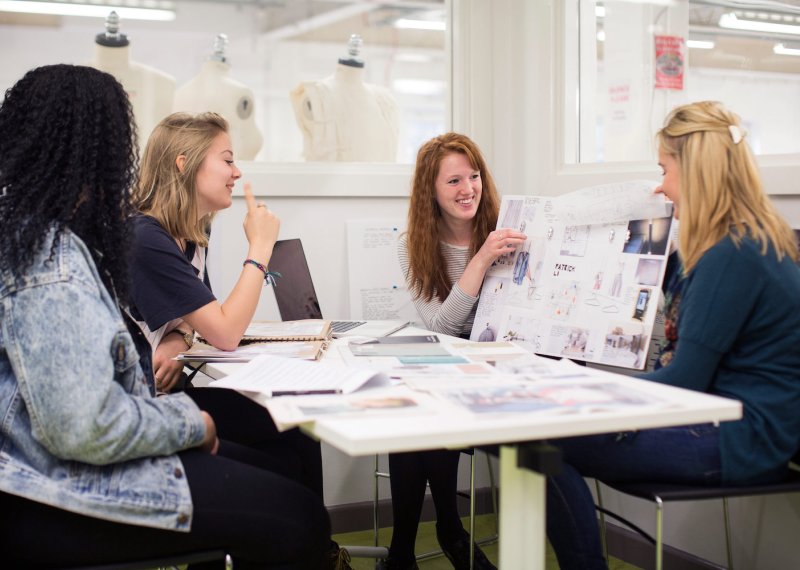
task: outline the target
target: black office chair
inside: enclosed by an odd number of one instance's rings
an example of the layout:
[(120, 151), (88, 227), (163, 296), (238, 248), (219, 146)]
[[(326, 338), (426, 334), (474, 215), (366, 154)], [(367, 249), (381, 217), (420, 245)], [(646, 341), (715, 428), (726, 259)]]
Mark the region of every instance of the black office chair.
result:
[[(610, 483), (595, 480), (598, 503), (597, 508), (600, 515), (600, 524), (603, 547), (608, 560), (605, 532), (605, 516), (607, 515), (621, 522), (655, 545), (655, 570), (663, 570), (663, 507), (665, 502), (692, 501), (722, 499), (726, 543), (727, 565), (728, 570), (733, 570), (733, 565), (730, 535), (730, 522), (727, 498), (793, 493), (800, 492), (800, 451), (790, 463), (786, 479), (780, 482), (771, 484), (738, 486), (700, 486), (642, 482), (632, 483)], [(610, 512), (603, 507), (600, 482), (621, 493), (654, 502), (656, 507), (656, 538), (652, 537), (636, 525), (622, 517)]]

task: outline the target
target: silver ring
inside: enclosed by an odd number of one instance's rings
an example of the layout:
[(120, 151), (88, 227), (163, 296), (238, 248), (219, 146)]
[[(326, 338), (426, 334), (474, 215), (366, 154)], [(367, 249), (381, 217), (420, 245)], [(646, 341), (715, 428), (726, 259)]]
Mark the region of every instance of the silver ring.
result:
[(265, 208), (267, 207), (265, 203), (261, 202), (257, 204), (257, 207), (261, 207)]

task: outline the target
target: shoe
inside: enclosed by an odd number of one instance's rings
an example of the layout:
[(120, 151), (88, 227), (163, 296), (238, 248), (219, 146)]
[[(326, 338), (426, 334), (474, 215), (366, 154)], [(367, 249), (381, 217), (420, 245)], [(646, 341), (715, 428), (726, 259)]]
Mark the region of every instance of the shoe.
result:
[(471, 543), (474, 550), (473, 567), (476, 570), (498, 570), (488, 559), (478, 545), (471, 541), (468, 533), (462, 530), (455, 538), (446, 538), (437, 531), (437, 539), (441, 548), (445, 555), (456, 570), (469, 570), (470, 566), (469, 562), (470, 554), (469, 548)]
[(376, 570), (420, 570), (415, 560), (412, 559), (410, 562), (404, 563), (396, 559), (389, 557), (379, 561), (376, 566)]
[(332, 541), (331, 547), (326, 556), (326, 565), (325, 567), (331, 570), (353, 570), (352, 566), (350, 565), (351, 559), (350, 555), (346, 548), (339, 547), (339, 545)]

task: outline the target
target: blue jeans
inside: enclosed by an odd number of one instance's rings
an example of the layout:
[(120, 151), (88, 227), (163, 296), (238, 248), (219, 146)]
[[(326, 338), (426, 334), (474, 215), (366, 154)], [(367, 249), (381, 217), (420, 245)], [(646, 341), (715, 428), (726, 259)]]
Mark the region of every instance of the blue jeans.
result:
[(593, 498), (583, 476), (611, 482), (656, 481), (679, 483), (717, 485), (721, 483), (721, 464), (719, 448), (719, 428), (710, 424), (697, 425), (560, 439), (549, 442), (562, 449), (564, 462), (563, 472), (547, 479), (547, 536), (555, 551), (561, 570), (587, 570), (607, 568), (602, 552)]

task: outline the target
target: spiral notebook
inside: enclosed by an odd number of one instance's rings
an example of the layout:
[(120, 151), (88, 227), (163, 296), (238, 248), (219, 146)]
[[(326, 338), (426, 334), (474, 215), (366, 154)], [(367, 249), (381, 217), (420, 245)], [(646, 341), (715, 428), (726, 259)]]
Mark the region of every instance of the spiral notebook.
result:
[(331, 336), (331, 321), (320, 319), (304, 319), (291, 321), (257, 321), (250, 324), (243, 335), (242, 342), (282, 341), (328, 340)]

